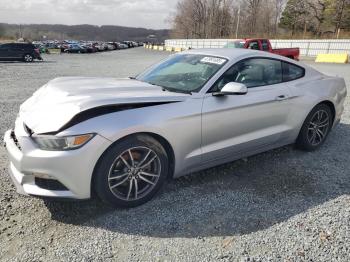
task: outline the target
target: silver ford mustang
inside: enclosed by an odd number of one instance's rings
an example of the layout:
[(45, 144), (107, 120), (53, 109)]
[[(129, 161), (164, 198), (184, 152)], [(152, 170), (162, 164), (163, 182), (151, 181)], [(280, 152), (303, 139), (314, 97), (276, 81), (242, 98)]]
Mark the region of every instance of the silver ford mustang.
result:
[(10, 174), (19, 193), (38, 196), (83, 199), (90, 198), (95, 193), (100, 199), (115, 206), (130, 207), (140, 205), (151, 199), (169, 177), (176, 177), (272, 149), (294, 143), (301, 149), (312, 151), (321, 146), (331, 130), (340, 120), (347, 92), (344, 79), (327, 76), (303, 64), (277, 55), (252, 50), (204, 49), (189, 51), (173, 55), (134, 78), (127, 79), (72, 77), (54, 79), (41, 88), (22, 104), (14, 129), (6, 132), (5, 141), (10, 161)]

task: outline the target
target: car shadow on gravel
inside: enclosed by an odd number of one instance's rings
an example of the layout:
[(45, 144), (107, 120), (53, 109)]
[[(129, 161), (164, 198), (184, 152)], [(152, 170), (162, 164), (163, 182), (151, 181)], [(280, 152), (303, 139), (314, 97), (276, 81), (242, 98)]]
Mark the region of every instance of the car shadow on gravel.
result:
[(350, 161), (350, 156), (348, 152), (350, 144), (350, 125), (340, 124), (332, 133), (321, 149), (311, 153), (296, 150), (293, 146), (289, 146), (213, 168), (171, 181), (165, 187), (160, 195), (145, 205), (132, 209), (123, 209), (115, 210), (95, 200), (80, 202), (56, 202), (45, 200), (45, 204), (51, 213), (53, 219), (64, 223), (102, 228), (110, 231), (133, 235), (144, 235), (156, 237), (184, 237), (193, 238), (209, 236), (229, 236), (247, 234), (265, 229), (284, 221), (309, 209), (345, 194), (350, 194), (350, 179), (348, 165)]

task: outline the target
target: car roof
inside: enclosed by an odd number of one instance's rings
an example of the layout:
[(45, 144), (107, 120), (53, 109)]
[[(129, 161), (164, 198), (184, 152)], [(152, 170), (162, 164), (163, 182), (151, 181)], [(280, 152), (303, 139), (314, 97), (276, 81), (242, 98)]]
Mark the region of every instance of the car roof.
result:
[(16, 42), (10, 42), (6, 43), (0, 43), (0, 45), (33, 45), (30, 43)]
[(324, 74), (310, 66), (305, 64), (302, 62), (298, 61), (282, 56), (268, 52), (264, 51), (247, 49), (241, 48), (209, 48), (207, 49), (193, 49), (182, 52), (179, 54), (196, 54), (203, 55), (220, 57), (225, 58), (234, 63), (243, 59), (256, 57), (259, 58), (269, 58), (287, 62), (287, 63), (294, 64), (305, 69), (307, 75), (322, 75)]
[(201, 49), (193, 49), (185, 51), (179, 54), (198, 54), (202, 55), (215, 56), (225, 58), (231, 61), (236, 61), (251, 57), (263, 57), (285, 61), (289, 63), (293, 63), (300, 66), (305, 68), (306, 66), (303, 64), (299, 62), (283, 56), (264, 51), (248, 49), (240, 48), (205, 48)]
[(245, 57), (256, 56), (261, 56), (275, 58), (281, 58), (281, 56), (276, 56), (273, 54), (267, 53), (267, 52), (248, 49), (240, 48), (207, 48), (209, 49), (204, 48), (202, 49), (193, 49), (186, 51), (182, 53), (197, 54), (212, 56), (216, 56), (226, 58), (230, 60), (235, 60), (242, 57), (247, 56)]

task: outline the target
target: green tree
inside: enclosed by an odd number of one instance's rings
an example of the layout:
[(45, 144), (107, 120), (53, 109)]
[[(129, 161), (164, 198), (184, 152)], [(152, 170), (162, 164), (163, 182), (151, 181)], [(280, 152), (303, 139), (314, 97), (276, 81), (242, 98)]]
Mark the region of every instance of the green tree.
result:
[(280, 22), (280, 27), (285, 28), (291, 30), (291, 33), (293, 37), (297, 30), (299, 30), (304, 27), (302, 26), (307, 23), (309, 12), (307, 6), (307, 2), (303, 0), (289, 0), (287, 3), (285, 8), (282, 14)]
[(335, 15), (334, 14), (335, 34), (338, 30), (339, 29), (344, 29), (349, 30), (350, 28), (350, 0), (336, 0), (335, 3), (334, 7), (334, 11)]
[(333, 31), (336, 36), (339, 29), (350, 31), (350, 0), (327, 0), (327, 7), (325, 11), (325, 20), (324, 24), (329, 30)]

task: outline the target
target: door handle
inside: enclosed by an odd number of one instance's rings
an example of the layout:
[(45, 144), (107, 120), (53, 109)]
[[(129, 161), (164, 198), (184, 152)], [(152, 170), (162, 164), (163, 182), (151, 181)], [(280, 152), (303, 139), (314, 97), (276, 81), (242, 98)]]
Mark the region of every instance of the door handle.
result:
[(288, 96), (284, 95), (279, 95), (281, 96), (277, 96), (275, 100), (277, 101), (281, 101), (289, 99), (288, 98)]

